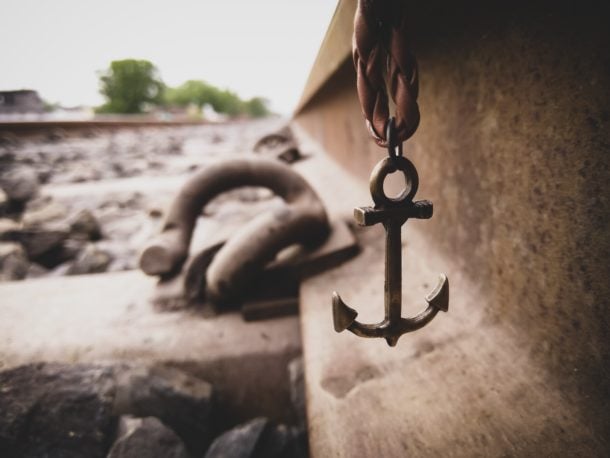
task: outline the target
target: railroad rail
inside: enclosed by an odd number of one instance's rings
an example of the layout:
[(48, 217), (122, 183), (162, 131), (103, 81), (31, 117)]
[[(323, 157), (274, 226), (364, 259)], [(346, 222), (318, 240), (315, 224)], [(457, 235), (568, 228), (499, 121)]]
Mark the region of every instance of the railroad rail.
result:
[(0, 133), (10, 133), (22, 135), (33, 135), (43, 133), (51, 132), (55, 130), (76, 131), (88, 129), (106, 129), (129, 128), (154, 127), (195, 126), (210, 124), (211, 122), (207, 121), (185, 120), (165, 120), (143, 119), (111, 119), (109, 120), (72, 120), (16, 121), (0, 121)]

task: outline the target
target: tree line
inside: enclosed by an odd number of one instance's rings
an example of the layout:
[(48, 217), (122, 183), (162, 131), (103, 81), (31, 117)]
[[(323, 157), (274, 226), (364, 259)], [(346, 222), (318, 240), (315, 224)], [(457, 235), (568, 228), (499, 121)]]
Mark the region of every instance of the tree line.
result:
[(241, 116), (260, 117), (270, 114), (267, 100), (261, 97), (255, 97), (248, 100), (243, 100), (235, 93), (227, 89), (221, 89), (201, 80), (190, 80), (177, 87), (169, 87), (164, 84), (156, 67), (148, 60), (127, 59), (112, 61), (108, 69), (100, 74), (100, 92), (107, 101), (95, 111), (102, 113), (133, 114), (143, 113), (157, 107), (167, 108), (196, 106), (200, 111), (206, 105), (210, 106), (218, 113), (226, 114), (231, 117)]

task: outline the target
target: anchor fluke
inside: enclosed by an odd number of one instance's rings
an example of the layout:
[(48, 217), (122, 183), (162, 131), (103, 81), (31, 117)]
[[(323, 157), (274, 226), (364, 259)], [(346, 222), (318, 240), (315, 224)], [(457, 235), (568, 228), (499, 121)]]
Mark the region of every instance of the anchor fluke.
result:
[(400, 335), (396, 336), (389, 336), (385, 337), (386, 342), (387, 342), (390, 347), (395, 347), (399, 338), (402, 336)]
[(429, 293), (425, 299), (428, 304), (435, 308), (444, 312), (448, 312), (449, 296), (449, 284), (447, 276), (444, 274), (440, 274), (438, 282), (435, 288)]
[(358, 314), (355, 310), (346, 305), (342, 300), (337, 292), (333, 292), (332, 298), (333, 314), (333, 318), (334, 328), (336, 332), (341, 332), (347, 328), (354, 323)]

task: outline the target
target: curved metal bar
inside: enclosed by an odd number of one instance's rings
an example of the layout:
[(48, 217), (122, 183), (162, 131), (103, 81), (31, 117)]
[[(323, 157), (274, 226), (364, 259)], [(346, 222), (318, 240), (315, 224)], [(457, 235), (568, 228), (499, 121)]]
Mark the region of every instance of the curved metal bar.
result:
[(402, 318), (396, 323), (385, 320), (377, 324), (365, 324), (355, 321), (348, 328), (351, 332), (360, 337), (375, 338), (385, 338), (390, 346), (395, 346), (399, 338), (406, 333), (415, 331), (425, 326), (435, 317), (440, 310), (430, 305), (416, 316), (412, 318)]
[[(412, 162), (402, 156), (386, 157), (376, 165), (371, 174), (369, 186), (374, 203), (378, 206), (391, 207), (398, 207), (410, 204), (418, 189), (419, 183), (418, 174)], [(402, 191), (398, 197), (394, 198), (386, 196), (383, 187), (386, 175), (399, 171), (404, 175), (406, 187)]]
[(207, 291), (211, 299), (219, 301), (230, 299), (234, 292), (238, 291), (282, 249), (294, 243), (312, 244), (322, 241), (329, 233), (329, 224), (325, 209), (317, 194), (301, 176), (288, 166), (277, 161), (262, 159), (241, 158), (216, 163), (197, 174), (186, 183), (173, 202), (160, 236), (145, 249), (140, 259), (140, 268), (149, 275), (169, 275), (179, 270), (187, 256), (195, 223), (204, 208), (215, 196), (232, 189), (247, 186), (258, 186), (267, 188), (287, 202), (284, 207), (262, 214), (241, 228), (219, 251), (210, 264), (207, 274)]
[(336, 332), (340, 332), (346, 329), (360, 337), (371, 338), (385, 338), (390, 346), (395, 346), (398, 340), (403, 334), (415, 331), (423, 327), (432, 321), (439, 311), (448, 312), (449, 284), (446, 276), (441, 274), (438, 285), (433, 290), (426, 299), (428, 307), (412, 318), (402, 318), (395, 320), (387, 317), (381, 322), (374, 324), (361, 323), (356, 320), (357, 312), (345, 304), (337, 292), (333, 294), (333, 317)]

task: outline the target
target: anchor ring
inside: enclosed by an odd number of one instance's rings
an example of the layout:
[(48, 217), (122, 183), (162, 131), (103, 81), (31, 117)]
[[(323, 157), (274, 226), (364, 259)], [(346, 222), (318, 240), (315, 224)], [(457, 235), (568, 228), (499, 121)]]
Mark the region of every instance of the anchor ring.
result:
[[(397, 207), (411, 201), (415, 195), (418, 189), (419, 180), (417, 172), (413, 164), (403, 156), (395, 156), (385, 158), (376, 165), (372, 172), (370, 180), (370, 190), (374, 203), (379, 206)], [(383, 188), (384, 181), (388, 174), (393, 173), (397, 171), (403, 172), (405, 182), (405, 187), (397, 197), (393, 198), (386, 195)]]

